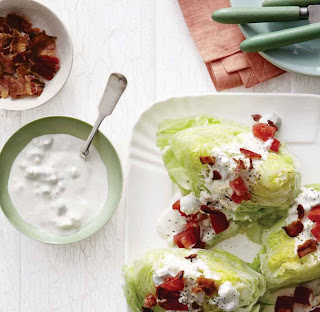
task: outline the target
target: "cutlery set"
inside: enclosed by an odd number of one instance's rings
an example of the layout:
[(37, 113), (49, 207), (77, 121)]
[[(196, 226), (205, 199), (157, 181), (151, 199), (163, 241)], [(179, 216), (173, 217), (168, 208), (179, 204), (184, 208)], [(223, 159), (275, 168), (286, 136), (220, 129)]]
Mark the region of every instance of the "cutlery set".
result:
[(229, 24), (242, 24), (251, 23), (274, 22), (293, 22), (303, 20), (309, 20), (309, 25), (300, 26), (258, 35), (254, 36), (243, 41), (239, 47), (245, 52), (258, 52), (270, 50), (293, 44), (303, 42), (320, 38), (320, 0), (265, 0), (261, 8), (225, 8), (218, 10), (212, 14), (213, 20), (220, 23)]

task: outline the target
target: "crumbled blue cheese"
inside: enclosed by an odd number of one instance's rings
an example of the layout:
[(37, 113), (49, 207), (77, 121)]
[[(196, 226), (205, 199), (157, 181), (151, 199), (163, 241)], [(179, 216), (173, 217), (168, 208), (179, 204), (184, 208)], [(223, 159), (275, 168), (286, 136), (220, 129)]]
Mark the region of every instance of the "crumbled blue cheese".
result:
[(198, 198), (193, 194), (195, 193), (190, 193), (190, 194), (185, 196), (181, 198), (180, 203), (180, 211), (188, 215), (196, 214), (200, 209), (200, 202)]
[(237, 310), (239, 306), (240, 293), (235, 289), (231, 283), (231, 282), (228, 281), (220, 285), (218, 292), (218, 296), (208, 302), (212, 304), (216, 305), (221, 309), (228, 312)]

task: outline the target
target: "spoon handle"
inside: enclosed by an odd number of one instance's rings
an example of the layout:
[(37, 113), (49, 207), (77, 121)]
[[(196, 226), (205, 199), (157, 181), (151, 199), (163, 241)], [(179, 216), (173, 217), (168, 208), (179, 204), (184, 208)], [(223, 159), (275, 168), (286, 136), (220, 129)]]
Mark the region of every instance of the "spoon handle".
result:
[(112, 113), (120, 98), (127, 86), (127, 79), (122, 74), (116, 73), (110, 74), (110, 76), (99, 105), (99, 113), (98, 117), (88, 138), (85, 144), (81, 150), (80, 155), (85, 160), (89, 153), (89, 149), (91, 145), (95, 135), (99, 128), (102, 122), (106, 117)]

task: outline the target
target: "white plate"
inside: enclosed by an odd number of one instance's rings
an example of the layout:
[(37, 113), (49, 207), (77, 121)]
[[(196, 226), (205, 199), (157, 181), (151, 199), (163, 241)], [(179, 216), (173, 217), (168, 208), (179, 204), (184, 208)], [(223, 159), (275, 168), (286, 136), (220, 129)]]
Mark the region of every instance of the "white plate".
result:
[[(156, 230), (156, 222), (162, 211), (168, 206), (175, 191), (174, 187), (168, 176), (161, 159), (161, 155), (155, 144), (157, 127), (160, 121), (164, 119), (198, 115), (203, 114), (209, 114), (247, 124), (252, 124), (251, 114), (273, 112), (279, 115), (284, 120), (279, 136), (288, 143), (289, 149), (298, 157), (303, 174), (302, 183), (306, 184), (320, 182), (320, 161), (318, 161), (320, 153), (320, 139), (319, 135), (320, 113), (320, 97), (312, 95), (264, 94), (215, 94), (209, 95), (174, 98), (155, 104), (140, 117), (133, 130), (129, 158), (129, 172), (127, 181), (126, 196), (126, 262), (130, 263), (144, 253), (150, 250), (167, 246), (158, 236)], [(235, 241), (231, 239), (223, 248), (234, 253), (247, 261), (252, 260), (258, 250), (256, 244), (247, 248), (245, 253), (233, 247)], [(250, 255), (247, 250), (251, 250)]]
[(31, 109), (40, 106), (48, 101), (57, 94), (64, 85), (68, 78), (72, 67), (73, 57), (73, 49), (71, 39), (68, 32), (63, 24), (55, 14), (49, 9), (43, 5), (35, 1), (19, 0), (2, 0), (0, 3), (0, 17), (6, 16), (9, 13), (15, 13), (23, 15), (33, 23), (33, 27), (37, 27), (45, 31), (49, 35), (57, 37), (56, 47), (57, 55), (60, 61), (60, 68), (54, 78), (50, 81), (45, 80), (46, 84), (42, 94), (38, 97), (25, 97), (21, 99), (15, 100), (9, 97), (5, 99), (0, 99), (0, 109), (19, 111)]

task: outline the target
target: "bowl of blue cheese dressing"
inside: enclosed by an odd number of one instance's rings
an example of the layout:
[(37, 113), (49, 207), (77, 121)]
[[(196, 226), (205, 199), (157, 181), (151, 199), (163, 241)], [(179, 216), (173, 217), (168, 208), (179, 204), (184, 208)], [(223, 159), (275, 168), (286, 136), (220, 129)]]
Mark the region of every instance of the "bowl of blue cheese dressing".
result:
[(49, 117), (34, 121), (21, 128), (8, 140), (0, 154), (0, 205), (8, 220), (23, 234), (39, 241), (54, 244), (63, 244), (75, 242), (88, 237), (97, 231), (108, 221), (115, 211), (121, 198), (123, 181), (121, 165), (116, 151), (107, 138), (100, 131), (96, 135), (86, 161), (80, 157), (80, 150), (92, 128), (89, 124), (76, 119), (65, 117)]

